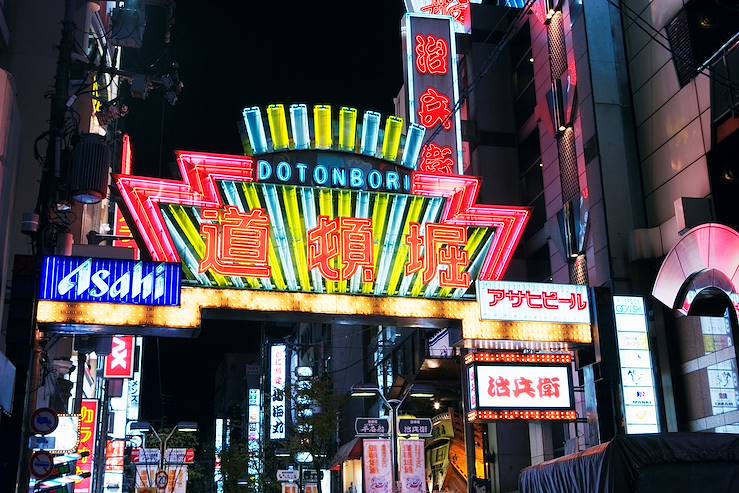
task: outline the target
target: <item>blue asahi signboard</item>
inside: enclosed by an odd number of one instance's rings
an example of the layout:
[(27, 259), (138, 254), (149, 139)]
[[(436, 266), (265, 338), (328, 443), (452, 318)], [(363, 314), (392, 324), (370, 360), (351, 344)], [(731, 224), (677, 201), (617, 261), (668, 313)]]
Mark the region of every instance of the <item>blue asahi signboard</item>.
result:
[(74, 302), (92, 302), (159, 306), (178, 306), (180, 302), (181, 265), (176, 263), (150, 262), (116, 259), (52, 256), (44, 258), (41, 276), (40, 299), (44, 300)]

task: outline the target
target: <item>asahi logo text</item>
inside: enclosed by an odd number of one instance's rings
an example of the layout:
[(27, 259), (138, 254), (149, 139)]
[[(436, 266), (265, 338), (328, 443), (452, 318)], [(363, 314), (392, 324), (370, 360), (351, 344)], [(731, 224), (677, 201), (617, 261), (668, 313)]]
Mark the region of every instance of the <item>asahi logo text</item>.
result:
[(136, 263), (133, 268), (117, 278), (112, 278), (110, 270), (104, 269), (92, 270), (92, 259), (88, 259), (81, 264), (60, 280), (57, 286), (57, 292), (61, 297), (73, 290), (78, 297), (86, 293), (90, 296), (98, 298), (108, 295), (112, 299), (123, 299), (130, 295), (132, 299), (140, 297), (147, 299), (153, 295), (152, 300), (156, 300), (165, 295), (165, 279), (166, 269), (164, 264), (157, 265), (154, 271), (144, 276), (142, 262)]

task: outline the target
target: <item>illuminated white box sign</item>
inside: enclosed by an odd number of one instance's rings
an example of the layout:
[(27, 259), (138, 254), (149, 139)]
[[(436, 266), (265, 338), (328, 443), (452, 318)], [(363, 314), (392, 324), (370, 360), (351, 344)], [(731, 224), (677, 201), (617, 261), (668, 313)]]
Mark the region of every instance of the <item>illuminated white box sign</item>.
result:
[(656, 406), (656, 393), (654, 385), (651, 357), (648, 341), (644, 302), (643, 298), (628, 296), (613, 296), (618, 349), (621, 372), (621, 382), (626, 430), (627, 434), (656, 433), (660, 431), (658, 422)]
[(558, 410), (568, 410), (574, 408), (571, 379), (570, 366), (556, 365), (511, 365), (507, 364), (491, 365), (478, 365), (474, 366), (474, 389), (475, 395), (470, 395), (470, 408), (483, 409), (505, 410), (518, 409), (539, 410), (543, 409)]
[(572, 324), (590, 324), (591, 320), (587, 287), (580, 285), (569, 285), (541, 283), (492, 281), (477, 281), (477, 298), (480, 306), (481, 320), (548, 322)]
[(280, 440), (286, 438), (285, 426), (286, 410), (285, 385), (286, 377), (286, 345), (273, 345), (271, 348), (271, 382), (270, 405), (270, 440)]

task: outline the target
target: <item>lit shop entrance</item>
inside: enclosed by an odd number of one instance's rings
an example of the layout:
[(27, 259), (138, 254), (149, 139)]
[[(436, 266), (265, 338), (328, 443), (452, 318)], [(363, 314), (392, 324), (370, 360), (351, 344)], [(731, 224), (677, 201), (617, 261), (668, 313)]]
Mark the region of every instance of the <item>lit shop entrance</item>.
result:
[[(147, 262), (57, 257), (46, 259), (45, 283), (36, 315), (39, 325), (77, 332), (196, 337), (205, 318), (224, 317), (419, 328), (436, 332), (447, 328), (447, 346), (472, 352), (449, 378), (456, 380), (466, 424), (502, 420), (532, 421), (549, 420), (573, 421), (576, 417), (571, 351), (591, 344), (591, 302), (586, 287), (502, 282), (530, 215), (529, 208), (478, 204), (480, 178), (453, 173), (458, 167), (454, 156), (431, 144), (424, 146), (425, 127), (413, 124), (404, 131), (400, 118), (388, 117), (382, 130), (378, 114), (366, 111), (359, 126), (355, 109), (343, 108), (333, 123), (329, 106), (316, 106), (311, 127), (304, 104), (289, 107), (294, 138), (302, 127), (301, 142), (287, 139), (286, 111), (280, 104), (267, 108), (271, 140), (267, 140), (260, 108), (244, 110), (250, 155), (240, 156), (187, 152), (177, 153), (181, 181), (126, 175), (115, 176), (122, 212)], [(447, 364), (439, 357), (429, 357), (421, 367), (428, 379)], [(458, 459), (483, 457), (470, 438)], [(471, 466), (459, 472), (465, 480), (493, 475)], [(450, 464), (451, 446), (446, 457), (436, 453), (433, 464)], [(342, 129), (335, 144), (331, 127)], [(439, 431), (438, 441), (450, 438)]]

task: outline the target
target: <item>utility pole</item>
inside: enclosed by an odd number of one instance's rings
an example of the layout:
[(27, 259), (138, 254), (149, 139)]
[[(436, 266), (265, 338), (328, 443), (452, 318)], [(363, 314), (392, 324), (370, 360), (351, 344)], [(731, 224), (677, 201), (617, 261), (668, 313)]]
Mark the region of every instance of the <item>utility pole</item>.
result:
[[(60, 44), (55, 77), (54, 92), (51, 99), (49, 137), (35, 212), (38, 216), (39, 228), (37, 233), (34, 252), (36, 256), (36, 277), (39, 281), (43, 256), (53, 252), (54, 241), (49, 235), (49, 210), (55, 201), (57, 184), (62, 175), (62, 161), (67, 105), (69, 94), (70, 72), (76, 25), (74, 19), (79, 0), (65, 0)], [(31, 319), (32, 348), (28, 375), (26, 379), (26, 397), (24, 405), (24, 417), (21, 430), (21, 450), (16, 483), (16, 492), (23, 493), (27, 491), (30, 478), (30, 473), (27, 465), (30, 457), (28, 443), (29, 439), (28, 418), (36, 404), (34, 389), (39, 388), (41, 373), (40, 363), (42, 350), (37, 332), (36, 320), (37, 291), (34, 289)], [(84, 371), (84, 367), (77, 370)]]

